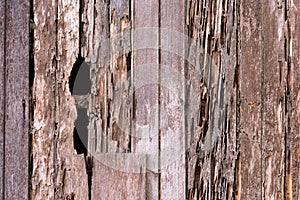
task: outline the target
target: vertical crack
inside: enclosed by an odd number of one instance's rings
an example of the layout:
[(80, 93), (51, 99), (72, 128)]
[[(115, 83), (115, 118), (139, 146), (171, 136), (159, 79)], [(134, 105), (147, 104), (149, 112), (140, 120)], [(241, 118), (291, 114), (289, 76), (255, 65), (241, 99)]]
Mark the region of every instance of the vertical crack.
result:
[(158, 200), (161, 200), (161, 99), (161, 68), (162, 62), (161, 58), (162, 54), (161, 49), (161, 26), (161, 1), (163, 0), (158, 0), (158, 28), (159, 26), (158, 35), (158, 106), (159, 104), (158, 113), (158, 156)]
[(92, 200), (92, 184), (93, 168), (93, 157), (91, 156), (86, 156), (86, 160), (85, 165), (86, 163), (86, 169), (88, 177), (88, 199), (91, 200)]
[(234, 84), (236, 95), (235, 93), (236, 99), (236, 106), (235, 104), (236, 110), (236, 140), (236, 147), (235, 152), (237, 157), (236, 158), (235, 167), (234, 184), (234, 188), (235, 188), (233, 192), (235, 197), (235, 199), (240, 199), (240, 189), (239, 191), (240, 185), (240, 155), (239, 151), (240, 130), (240, 101), (241, 103), (240, 94), (240, 0), (235, 1), (234, 10), (234, 15), (233, 15), (236, 21), (236, 42), (235, 46), (236, 52), (235, 51), (236, 57), (236, 62), (234, 80)]
[(54, 75), (53, 73), (54, 79), (54, 84), (53, 89), (55, 101), (55, 104), (53, 109), (55, 114), (54, 119), (54, 132), (53, 151), (53, 162), (54, 174), (53, 178), (54, 188), (54, 200), (59, 199), (59, 194), (57, 180), (58, 173), (57, 154), (57, 150), (58, 130), (59, 122), (58, 115), (58, 109), (59, 105), (58, 98), (59, 98), (58, 93), (58, 87), (57, 78), (58, 72), (57, 74), (58, 66), (58, 61), (57, 61), (59, 53), (58, 48), (59, 44), (58, 39), (58, 33), (59, 21), (58, 23), (59, 17), (59, 4), (58, 0), (56, 2), (56, 13), (55, 11), (56, 16), (55, 23), (56, 31), (56, 35), (55, 56), (53, 60), (53, 64), (52, 67), (54, 67)]
[(264, 199), (264, 171), (265, 167), (263, 151), (263, 147), (264, 127), (264, 98), (265, 94), (264, 73), (264, 48), (263, 44), (264, 40), (263, 34), (264, 20), (264, 7), (263, 0), (260, 0), (261, 11), (260, 15), (261, 19), (260, 38), (260, 53), (261, 77), (261, 95), (260, 99), (261, 103), (260, 110), (260, 119), (261, 117), (260, 124), (260, 148), (261, 164), (261, 187), (261, 199)]
[[(82, 18), (85, 0), (80, 0), (79, 3), (79, 38), (78, 49), (79, 47), (77, 62), (78, 60), (77, 66), (75, 63), (75, 69), (74, 73), (76, 74), (71, 74), (70, 78), (71, 77), (73, 76), (72, 82), (72, 86), (75, 86), (74, 85), (77, 73), (78, 73), (80, 67), (84, 61), (85, 60), (82, 56), (82, 51), (83, 39), (82, 41), (83, 35), (83, 23)], [(88, 144), (89, 146), (88, 142), (86, 145), (87, 145), (85, 148), (83, 144), (82, 144), (78, 147), (78, 145), (76, 145), (76, 146), (81, 149), (84, 154), (86, 171), (88, 180), (88, 199), (91, 200), (92, 198), (92, 185), (93, 165), (93, 158), (90, 156), (88, 156)], [(75, 139), (76, 133), (75, 134), (76, 128), (74, 128), (74, 141), (75, 143)], [(94, 9), (96, 9), (95, 5), (95, 1), (94, 4)], [(81, 142), (81, 139), (79, 138), (80, 141), (78, 142)], [(72, 90), (73, 92), (73, 87), (72, 88), (71, 92)], [(75, 145), (74, 143), (74, 147), (75, 149)], [(73, 68), (72, 72), (74, 70)]]
[(291, 65), (291, 54), (290, 50), (291, 38), (291, 29), (288, 10), (289, 10), (289, 1), (285, 0), (285, 17), (287, 24), (287, 78), (286, 95), (286, 105), (287, 123), (284, 137), (285, 143), (284, 141), (285, 146), (284, 155), (284, 199), (290, 199), (291, 197), (289, 196), (291, 192), (290, 191), (289, 179), (290, 177), (290, 151), (289, 147), (291, 130), (291, 118), (292, 112), (291, 114), (292, 104), (291, 91), (292, 85), (291, 87), (292, 82)]
[(34, 0), (30, 0), (30, 44), (29, 57), (30, 55), (29, 62), (29, 89), (30, 87), (29, 96), (29, 131), (30, 129), (28, 143), (29, 153), (28, 157), (29, 163), (28, 171), (29, 177), (28, 182), (29, 180), (28, 186), (29, 184), (28, 192), (28, 196), (30, 200), (31, 198), (31, 194), (32, 186), (31, 182), (33, 170), (33, 166), (32, 145), (32, 138), (33, 130), (32, 132), (33, 127), (34, 115), (34, 108), (33, 91), (33, 87), (35, 75), (35, 71), (34, 66), (35, 68), (34, 57)]

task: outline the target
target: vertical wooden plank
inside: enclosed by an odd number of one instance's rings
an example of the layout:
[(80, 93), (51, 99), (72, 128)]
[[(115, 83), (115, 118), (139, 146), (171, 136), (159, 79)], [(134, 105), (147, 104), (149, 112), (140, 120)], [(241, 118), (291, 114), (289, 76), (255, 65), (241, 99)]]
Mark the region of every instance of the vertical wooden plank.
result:
[(134, 16), (133, 21), (134, 25), (133, 36), (134, 47), (133, 51), (134, 59), (133, 68), (134, 80), (134, 95), (135, 101), (134, 110), (135, 114), (133, 119), (135, 131), (132, 133), (133, 139), (133, 146), (134, 152), (148, 155), (147, 156), (146, 189), (147, 199), (159, 199), (159, 184), (158, 153), (159, 149), (158, 130), (158, 112), (159, 107), (158, 98), (158, 43), (159, 37), (158, 32), (159, 21), (158, 16), (159, 1), (155, 0), (144, 1), (134, 0)]
[(74, 125), (76, 118), (76, 110), (74, 98), (72, 98), (69, 88), (69, 77), (76, 59), (79, 55), (80, 44), (79, 43), (79, 26), (80, 22), (79, 20), (80, 0), (58, 0), (57, 9), (57, 40), (57, 50), (56, 54), (57, 64), (55, 70), (55, 96), (56, 106), (55, 115), (56, 127), (54, 139), (54, 151), (55, 172), (55, 199), (88, 199), (89, 192), (87, 175), (84, 155), (76, 155), (76, 151), (74, 149), (73, 135)]
[(5, 31), (6, 33), (5, 26), (5, 1), (3, 0), (1, 1), (0, 2), (0, 30), (2, 30), (0, 34), (0, 160), (1, 158), (0, 165), (0, 174), (1, 172), (0, 181), (0, 199), (4, 199), (3, 195), (4, 179), (4, 145), (4, 130), (5, 118), (4, 120), (5, 114), (5, 94), (4, 96), (5, 90), (5, 39)]
[(21, 0), (19, 1), (6, 1), (6, 59), (6, 70), (5, 74), (6, 78), (5, 101), (6, 101), (5, 122), (5, 172), (4, 176), (5, 182), (4, 188), (5, 192), (4, 199), (28, 199), (29, 185), (28, 175), (29, 159), (29, 149), (28, 145), (29, 125), (28, 115), (29, 105), (29, 26), (30, 2)]
[(262, 194), (262, 165), (261, 161), (262, 157), (261, 152), (262, 107), (262, 103), (261, 101), (262, 95), (261, 90), (263, 73), (262, 69), (261, 36), (261, 28), (262, 24), (261, 19), (261, 3), (253, 0), (250, 1), (240, 0), (241, 30), (241, 37), (239, 38), (241, 46), (241, 50), (240, 65), (237, 71), (240, 96), (240, 118), (239, 137), (240, 153), (238, 162), (240, 167), (238, 172), (239, 188), (236, 198), (239, 199), (260, 199)]
[(54, 189), (56, 184), (54, 181), (54, 146), (53, 146), (55, 131), (55, 111), (56, 107), (54, 90), (55, 90), (56, 44), (57, 35), (56, 31), (57, 5), (57, 1), (55, 0), (50, 1), (42, 0), (33, 0), (34, 22), (34, 64), (35, 76), (33, 88), (34, 116), (33, 124), (32, 149), (33, 162), (32, 181), (32, 199), (42, 199), (49, 198), (54, 199)]
[[(160, 184), (160, 199), (185, 199), (185, 186), (186, 182), (185, 163), (185, 141), (184, 118), (184, 111), (183, 96), (184, 92), (183, 88), (184, 84), (184, 58), (179, 57), (184, 54), (184, 41), (181, 41), (176, 38), (174, 33), (184, 34), (185, 10), (185, 1), (181, 0), (167, 0), (165, 1), (160, 1), (160, 26), (161, 30), (160, 35), (160, 44), (163, 50), (161, 50), (159, 61), (160, 67), (159, 73), (160, 95), (159, 99), (160, 103), (160, 131), (159, 135), (160, 149), (160, 166), (161, 173)], [(175, 44), (177, 44), (176, 49), (172, 49), (173, 52), (179, 52), (179, 55), (172, 53), (169, 47)]]
[(88, 181), (85, 166), (84, 155), (76, 155), (73, 145), (73, 134), (74, 124), (76, 117), (75, 103), (70, 93), (68, 83), (71, 70), (79, 53), (79, 1), (50, 1), (36, 0), (33, 5), (34, 17), (34, 50), (35, 76), (33, 88), (34, 116), (32, 146), (33, 161), (32, 184), (32, 199), (88, 199)]
[(284, 30), (285, 29), (284, 14), (284, 6), (270, 1), (263, 4), (263, 8), (262, 35), (263, 39), (262, 43), (263, 63), (263, 88), (262, 92), (264, 100), (263, 105), (263, 124), (262, 143), (263, 153), (262, 151), (263, 173), (264, 187), (263, 194), (265, 199), (284, 199), (284, 183), (286, 155), (285, 146), (285, 134), (286, 128), (285, 117), (286, 113), (285, 109), (286, 105), (286, 82), (287, 62), (284, 57), (284, 46), (286, 34)]
[(300, 9), (300, 1), (285, 1), (289, 4), (286, 7), (286, 12), (288, 12), (287, 33), (289, 39), (288, 44), (287, 52), (290, 57), (290, 63), (288, 77), (288, 82), (290, 90), (290, 105), (288, 111), (289, 111), (290, 125), (289, 141), (288, 145), (287, 160), (286, 190), (287, 199), (300, 199), (300, 136), (299, 138), (300, 130), (300, 72), (299, 68), (300, 62), (300, 23), (299, 25), (300, 15), (299, 11)]

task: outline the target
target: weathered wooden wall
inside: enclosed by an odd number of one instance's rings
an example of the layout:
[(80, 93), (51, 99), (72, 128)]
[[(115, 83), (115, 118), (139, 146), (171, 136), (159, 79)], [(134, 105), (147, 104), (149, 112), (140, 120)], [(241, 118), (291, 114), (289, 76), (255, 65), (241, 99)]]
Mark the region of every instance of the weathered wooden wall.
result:
[[(257, 1), (251, 0), (73, 0), (57, 0), (7, 1), (1, 0), (0, 5), (0, 131), (0, 199), (237, 199), (300, 199), (300, 157), (299, 136), (300, 111), (299, 64), (300, 0)], [(72, 97), (69, 83), (71, 72), (83, 59), (89, 65), (92, 86), (89, 95)], [(89, 120), (87, 154), (78, 154), (74, 146), (74, 124), (77, 117), (76, 105), (86, 108)], [(32, 35), (29, 31), (30, 6)], [(33, 45), (30, 55), (30, 37)], [(31, 63), (34, 71), (28, 70)]]
[[(32, 197), (36, 199), (48, 197), (67, 198), (118, 199), (299, 199), (299, 73), (298, 26), (297, 22), (299, 5), (297, 1), (196, 0), (158, 1), (99, 0), (65, 1), (49, 1), (34, 0), (35, 66), (34, 103)], [(75, 113), (75, 102), (69, 91), (68, 78), (77, 58), (84, 59), (90, 66), (92, 88), (90, 94), (76, 98), (83, 100), (89, 118), (88, 135), (88, 153), (85, 157), (87, 168), (86, 172), (83, 155), (76, 155), (72, 142)], [(84, 181), (72, 180), (72, 174)]]

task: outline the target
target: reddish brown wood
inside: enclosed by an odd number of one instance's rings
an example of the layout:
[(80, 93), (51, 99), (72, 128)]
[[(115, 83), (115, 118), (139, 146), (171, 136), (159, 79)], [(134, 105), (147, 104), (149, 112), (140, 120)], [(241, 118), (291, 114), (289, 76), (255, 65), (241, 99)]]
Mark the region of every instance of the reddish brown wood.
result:
[(284, 182), (285, 177), (286, 157), (287, 154), (285, 140), (287, 139), (285, 136), (287, 129), (285, 116), (287, 115), (285, 108), (287, 96), (286, 95), (286, 83), (287, 62), (284, 57), (284, 51), (286, 32), (285, 33), (284, 12), (285, 8), (277, 6), (273, 3), (267, 1), (261, 8), (263, 12), (262, 17), (262, 48), (263, 86), (262, 93), (263, 101), (262, 142), (262, 159), (263, 191), (263, 195), (265, 199), (283, 199), (285, 195)]
[(240, 149), (238, 177), (239, 181), (239, 189), (236, 198), (239, 199), (260, 199), (262, 196), (262, 154), (261, 150), (262, 140), (262, 107), (262, 80), (263, 66), (262, 55), (261, 28), (262, 24), (261, 19), (262, 14), (261, 3), (256, 1), (241, 1), (240, 8), (241, 23), (240, 52), (241, 50), (240, 64), (238, 72), (240, 89), (239, 88), (240, 96), (240, 124), (239, 131)]

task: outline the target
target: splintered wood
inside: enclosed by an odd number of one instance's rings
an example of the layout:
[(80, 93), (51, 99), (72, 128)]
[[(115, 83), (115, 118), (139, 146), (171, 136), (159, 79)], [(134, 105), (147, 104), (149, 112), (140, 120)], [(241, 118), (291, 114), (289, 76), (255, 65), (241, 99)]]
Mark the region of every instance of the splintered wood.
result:
[[(31, 199), (176, 199), (300, 199), (300, 173), (299, 169), (300, 155), (299, 141), (300, 105), (300, 72), (298, 68), (300, 55), (299, 40), (299, 3), (295, 1), (213, 0), (209, 1), (197, 0), (149, 0), (145, 1), (135, 0), (33, 0), (34, 21), (34, 68), (33, 101), (34, 115), (32, 129), (32, 162)], [(72, 97), (69, 88), (69, 78), (73, 65), (81, 57), (90, 69), (91, 93)], [(87, 108), (88, 124), (88, 155), (77, 155), (73, 143), (73, 131), (77, 113), (75, 105)], [(10, 144), (13, 136), (6, 135), (0, 138), (0, 156), (4, 155), (3, 138)], [(0, 111), (4, 109), (3, 84), (0, 76)], [(4, 19), (0, 11), (0, 28)], [(5, 43), (1, 32), (0, 44)], [(6, 130), (0, 125), (0, 133)], [(6, 185), (12, 182), (8, 178)], [(3, 193), (0, 186), (0, 198)], [(4, 9), (0, 2), (0, 10)], [(0, 59), (4, 56), (0, 51)], [(3, 172), (3, 162), (0, 167)], [(3, 181), (0, 175), (0, 185)]]

